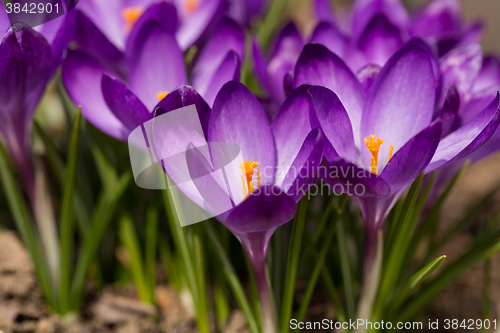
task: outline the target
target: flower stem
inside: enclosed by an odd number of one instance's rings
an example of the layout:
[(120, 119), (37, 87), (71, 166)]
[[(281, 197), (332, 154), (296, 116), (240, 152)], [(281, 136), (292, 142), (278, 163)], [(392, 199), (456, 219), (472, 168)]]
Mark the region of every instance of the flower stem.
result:
[(240, 235), (238, 237), (242, 243), (253, 269), (258, 292), (261, 309), (262, 327), (262, 333), (273, 333), (277, 332), (277, 318), (275, 305), (270, 286), (269, 280), (266, 273), (266, 257), (270, 239), (275, 229), (272, 229), (266, 232), (257, 232)]

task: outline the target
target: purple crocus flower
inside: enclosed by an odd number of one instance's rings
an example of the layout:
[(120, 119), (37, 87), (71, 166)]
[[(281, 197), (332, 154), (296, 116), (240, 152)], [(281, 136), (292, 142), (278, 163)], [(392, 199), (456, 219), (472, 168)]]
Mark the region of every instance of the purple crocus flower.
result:
[(229, 4), (228, 15), (243, 26), (249, 27), (255, 17), (257, 17), (262, 11), (265, 5), (266, 1), (262, 0), (229, 0)]
[[(21, 175), (31, 200), (35, 201), (34, 178), (31, 160), (30, 137), (31, 122), (36, 108), (48, 82), (60, 63), (63, 53), (74, 33), (74, 20), (73, 11), (64, 16), (50, 23), (50, 27), (42, 25), (39, 29), (46, 32), (50, 42), (41, 34), (21, 23), (14, 24), (6, 33), (0, 45), (0, 81), (2, 86), (0, 90), (0, 120), (2, 124), (0, 128), (0, 137), (20, 170)], [(3, 7), (0, 16), (0, 26), (4, 27), (8, 26), (8, 19)]]
[[(69, 95), (77, 105), (81, 105), (83, 115), (95, 126), (104, 132), (118, 139), (125, 141), (132, 130), (151, 117), (151, 112), (162, 99), (177, 87), (188, 84), (186, 69), (183, 56), (175, 37), (172, 27), (176, 27), (176, 11), (173, 5), (165, 2), (161, 2), (148, 8), (134, 26), (126, 42), (126, 57), (121, 58), (114, 52), (110, 52), (105, 59), (91, 50), (81, 49), (70, 51), (62, 67), (62, 78)], [(192, 71), (192, 82), (205, 99), (211, 105), (219, 88), (227, 81), (239, 79), (240, 69), (240, 60), (243, 55), (244, 37), (242, 28), (231, 19), (223, 19), (200, 53)], [(94, 41), (102, 40), (102, 35), (99, 30), (92, 30), (92, 25), (87, 20), (89, 31), (79, 32)], [(165, 17), (171, 18), (167, 25), (162, 23)], [(80, 19), (86, 20), (81, 14)]]
[[(204, 138), (180, 125), (170, 130), (156, 127), (153, 131), (155, 149), (157, 156), (169, 156), (188, 149), (185, 163), (189, 169), (190, 178), (194, 180), (196, 188), (192, 192), (185, 191), (195, 202), (204, 202), (203, 207), (217, 207), (223, 204), (220, 198), (229, 198), (231, 208), (216, 217), (222, 223), (240, 240), (254, 268), (262, 308), (264, 332), (275, 332), (272, 303), (265, 276), (265, 261), (270, 239), (275, 229), (293, 218), (296, 204), (315, 177), (312, 166), (319, 164), (322, 158), (323, 142), (321, 132), (308, 126), (296, 126), (300, 122), (309, 122), (309, 103), (307, 97), (303, 99), (293, 98), (284, 102), (271, 127), (264, 110), (259, 102), (243, 84), (233, 81), (225, 84), (217, 95), (212, 111), (192, 88), (186, 87), (179, 88), (166, 97), (159, 105), (166, 111), (157, 112), (157, 116), (167, 111), (174, 110), (195, 103), (204, 131)], [(234, 172), (226, 172), (228, 190), (224, 184), (224, 176), (220, 180), (213, 171), (218, 169), (217, 165), (226, 165), (221, 159), (221, 150), (216, 148), (220, 142), (235, 144), (240, 147), (243, 162), (234, 168)], [(164, 169), (175, 182), (180, 167), (163, 160)], [(201, 145), (208, 146), (209, 152), (208, 156), (198, 149)], [(175, 140), (164, 138), (173, 136), (172, 132), (179, 133)], [(308, 169), (306, 173), (298, 173), (304, 168)], [(195, 181), (203, 176), (203, 181)], [(207, 179), (206, 175), (215, 175)]]
[[(92, 21), (96, 28), (101, 31), (110, 43), (106, 48), (114, 48), (115, 50), (124, 51), (128, 37), (134, 25), (146, 11), (149, 6), (156, 3), (163, 2), (163, 0), (108, 0), (104, 1), (96, 0), (80, 0), (78, 7), (82, 14)], [(202, 38), (206, 31), (213, 27), (217, 23), (226, 7), (223, 0), (175, 0), (171, 2), (175, 5), (178, 14), (179, 22), (173, 21), (171, 16), (162, 17), (165, 23), (173, 26), (179, 46), (184, 51)], [(84, 49), (95, 45), (91, 39), (82, 38), (79, 42)], [(106, 50), (94, 50), (97, 52)], [(87, 31), (82, 32), (84, 35)], [(82, 42), (87, 41), (88, 44)]]
[(311, 122), (322, 130), (328, 142), (325, 146), (324, 155), (334, 170), (341, 170), (336, 173), (325, 173), (322, 178), (336, 191), (348, 188), (349, 184), (363, 188), (365, 192), (349, 193), (360, 206), (366, 231), (366, 252), (365, 271), (370, 272), (376, 244), (376, 232), (382, 225), (390, 210), (408, 185), (431, 163), (431, 169), (443, 166), (472, 152), (489, 138), (499, 123), (498, 100), (490, 105), (477, 117), (455, 135), (450, 135), (441, 140), (442, 127), (441, 120), (433, 121), (436, 96), (436, 82), (432, 62), (427, 49), (419, 42), (411, 42), (395, 53), (375, 77), (370, 87), (364, 87), (343, 61), (323, 46), (316, 44), (306, 45), (295, 67), (295, 86), (306, 84), (317, 84), (323, 87), (313, 87), (308, 90), (314, 112)]

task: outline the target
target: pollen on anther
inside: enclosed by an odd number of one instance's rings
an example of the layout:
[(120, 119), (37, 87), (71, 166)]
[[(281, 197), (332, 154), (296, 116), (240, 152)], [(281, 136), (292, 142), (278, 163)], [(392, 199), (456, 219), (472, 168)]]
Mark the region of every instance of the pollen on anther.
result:
[[(241, 177), (243, 190), (243, 197), (246, 198), (250, 194), (254, 193), (255, 188), (253, 180), (254, 171), (259, 164), (257, 161), (243, 161), (239, 166), (242, 173)], [(257, 187), (259, 187), (261, 182), (260, 179), (260, 171), (261, 170), (257, 169)]]
[(144, 11), (142, 7), (127, 7), (122, 10), (122, 16), (125, 22), (125, 28), (126, 32), (127, 32), (131, 31), (134, 25), (143, 13)]
[(167, 90), (158, 92), (156, 96), (159, 101), (163, 100), (169, 93), (169, 91), (165, 91)]

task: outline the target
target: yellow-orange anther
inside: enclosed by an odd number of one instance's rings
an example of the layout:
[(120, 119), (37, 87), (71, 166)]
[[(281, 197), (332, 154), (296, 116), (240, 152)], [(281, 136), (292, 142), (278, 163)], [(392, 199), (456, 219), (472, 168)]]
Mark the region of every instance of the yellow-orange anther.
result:
[[(242, 181), (243, 193), (244, 198), (253, 193), (255, 189), (254, 184), (252, 180), (255, 168), (260, 164), (256, 161), (243, 161), (240, 166), (240, 168), (243, 174), (241, 177)], [(257, 169), (257, 187), (261, 186), (260, 185), (260, 171), (261, 170)]]
[(169, 91), (161, 91), (159, 92), (158, 92), (156, 96), (159, 101), (163, 100), (169, 93)]
[(192, 12), (196, 11), (196, 10), (199, 6), (199, 4), (197, 0), (187, 0), (185, 3), (186, 9), (188, 13), (192, 13)]
[(377, 162), (379, 150), (381, 145), (383, 144), (384, 140), (378, 138), (377, 139), (375, 135), (371, 135), (365, 138), (364, 137), (364, 142), (368, 149), (370, 151), (372, 155), (371, 160), (371, 167), (370, 171), (374, 174), (377, 174)]
[(143, 13), (144, 11), (142, 7), (127, 7), (122, 10), (122, 16), (125, 21), (125, 28), (126, 32), (130, 32), (136, 22), (140, 17)]
[(389, 164), (389, 162), (393, 155), (393, 146), (391, 143), (390, 147), (389, 156), (386, 164)]

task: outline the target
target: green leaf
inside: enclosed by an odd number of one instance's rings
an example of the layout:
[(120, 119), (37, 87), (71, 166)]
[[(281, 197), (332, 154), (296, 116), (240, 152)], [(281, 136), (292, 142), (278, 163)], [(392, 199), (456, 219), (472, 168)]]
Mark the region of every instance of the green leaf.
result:
[(209, 312), (207, 297), (207, 283), (206, 281), (207, 277), (205, 263), (206, 259), (203, 245), (204, 243), (204, 232), (202, 224), (197, 224), (190, 227), (193, 229), (193, 250), (198, 290), (198, 303), (196, 304), (197, 312), (196, 316), (197, 318), (198, 328), (201, 333), (210, 333), (210, 324), (208, 316)]
[(87, 237), (85, 237), (78, 260), (76, 265), (74, 279), (73, 279), (71, 296), (72, 300), (72, 310), (78, 310), (82, 294), (84, 282), (90, 266), (95, 257), (105, 233), (116, 211), (117, 204), (128, 186), (132, 178), (132, 174), (128, 171), (120, 179), (114, 188), (109, 191), (103, 190), (94, 209), (90, 223)]
[(144, 267), (140, 248), (133, 221), (129, 215), (126, 214), (121, 217), (119, 227), (120, 225), (119, 232), (121, 240), (126, 249), (127, 252), (130, 259), (130, 266), (133, 279), (137, 287), (139, 297), (143, 302), (153, 304), (155, 300), (151, 298), (148, 281), (144, 274)]
[(12, 215), (17, 229), (22, 239), (30, 254), (33, 261), (36, 273), (47, 301), (53, 310), (56, 310), (57, 306), (55, 302), (48, 266), (44, 257), (42, 256), (43, 252), (38, 236), (35, 231), (32, 217), (22, 195), (21, 190), (18, 185), (14, 180), (15, 178), (10, 166), (8, 153), (0, 140), (0, 177), (2, 186)]
[(391, 303), (391, 307), (395, 310), (399, 310), (401, 306), (416, 288), (417, 288), (434, 272), (441, 266), (447, 256), (442, 255), (430, 263), (412, 276), (406, 284), (404, 285)]
[(158, 224), (158, 211), (154, 207), (150, 207), (147, 211), (146, 217), (145, 244), (145, 263), (146, 277), (149, 278), (148, 281), (149, 290), (151, 294), (151, 300), (155, 297), (154, 293), (156, 286), (156, 260), (157, 246)]
[(344, 287), (347, 309), (347, 314), (349, 319), (353, 319), (355, 315), (355, 302), (354, 291), (352, 283), (353, 280), (351, 272), (350, 260), (348, 250), (346, 239), (347, 236), (343, 224), (341, 220), (337, 225), (337, 239), (339, 251), (341, 266), (342, 279)]
[(418, 196), (424, 176), (425, 170), (416, 178), (409, 190), (399, 217), (400, 224), (394, 234), (394, 245), (389, 249), (388, 256), (389, 256), (387, 264), (383, 271), (385, 272), (381, 280), (379, 292), (375, 306), (373, 309), (375, 318), (377, 319), (391, 294), (396, 286), (398, 282), (406, 254), (415, 226), (416, 220), (412, 218), (413, 212)]
[(246, 319), (248, 327), (252, 333), (259, 333), (258, 326), (254, 315), (252, 312), (251, 307), (240, 281), (226, 253), (225, 249), (222, 245), (215, 232), (214, 228), (210, 222), (205, 222), (208, 236), (214, 250), (217, 254), (222, 266), (225, 275), (238, 304)]
[(397, 319), (399, 321), (405, 321), (415, 317), (421, 309), (425, 306), (440, 292), (447, 286), (456, 279), (464, 272), (479, 262), (489, 257), (496, 252), (500, 250), (500, 229), (477, 239), (475, 243), (464, 255), (448, 266), (434, 279), (427, 284), (423, 286), (419, 293), (405, 307)]
[(70, 284), (72, 268), (72, 257), (74, 253), (73, 244), (74, 233), (73, 216), (73, 203), (77, 173), (79, 146), (79, 142), (81, 127), (81, 108), (79, 108), (76, 116), (71, 134), (69, 149), (69, 154), (67, 164), (65, 171), (64, 184), (62, 195), (62, 200), (60, 216), (61, 257), (60, 297), (60, 313), (65, 314), (69, 311), (70, 303), (69, 297), (70, 295)]
[(305, 194), (299, 202), (297, 211), (294, 218), (288, 254), (286, 278), (281, 311), (281, 321), (280, 328), (282, 333), (286, 333), (289, 332), (289, 322), (292, 312), (293, 301), (298, 272), (298, 266), (300, 258), (302, 241), (304, 230), (308, 201), (308, 196)]

